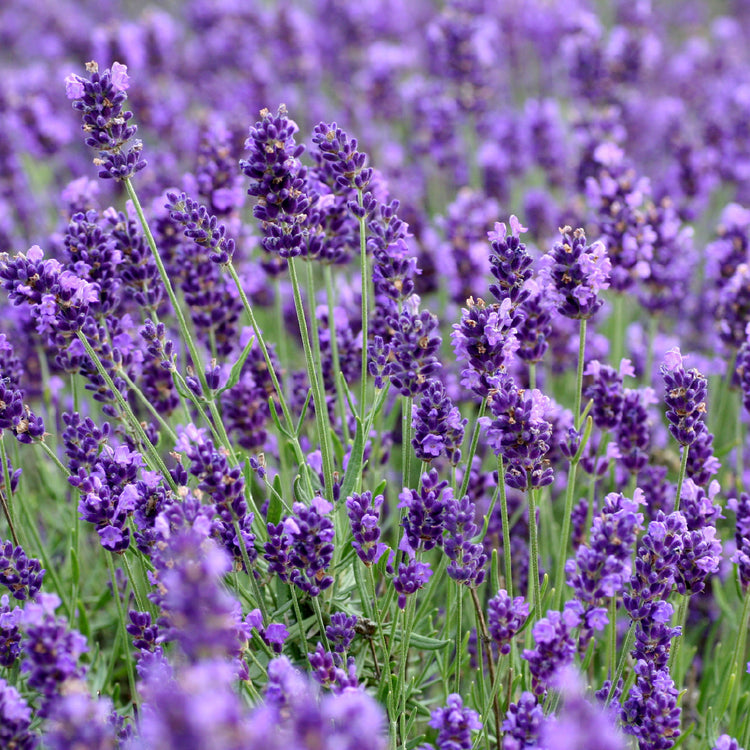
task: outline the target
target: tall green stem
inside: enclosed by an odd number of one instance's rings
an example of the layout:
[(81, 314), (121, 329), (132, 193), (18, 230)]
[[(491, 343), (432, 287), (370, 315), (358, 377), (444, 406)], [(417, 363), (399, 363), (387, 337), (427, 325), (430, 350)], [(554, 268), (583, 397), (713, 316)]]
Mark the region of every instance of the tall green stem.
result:
[(320, 442), (326, 498), (333, 503), (333, 469), (330, 432), (327, 425), (328, 419), (326, 401), (320, 381), (320, 374), (316, 368), (312, 350), (311, 342), (301, 295), (299, 281), (296, 269), (296, 258), (292, 257), (288, 259), (289, 274), (292, 285), (295, 307), (303, 345), (309, 381), (313, 390), (315, 418)]
[(527, 493), (529, 505), (529, 534), (530, 556), (529, 585), (529, 597), (532, 601), (535, 613), (535, 618), (537, 621), (542, 618), (541, 597), (541, 593), (539, 577), (539, 557), (538, 534), (536, 515), (537, 501), (536, 494), (538, 490), (528, 489)]
[(502, 457), (498, 456), (498, 483), (500, 494), (503, 545), (505, 576), (505, 584), (508, 595), (512, 600), (513, 594), (512, 565), (512, 559), (510, 541), (510, 529), (507, 496), (505, 481), (504, 463)]
[(686, 471), (689, 450), (690, 446), (685, 444), (683, 447), (681, 460), (675, 497), (674, 508), (675, 511), (679, 510), (681, 493)]
[[(359, 224), (360, 244), (361, 301), (362, 347), (361, 364), (360, 399), (360, 417), (364, 422), (366, 411), (368, 354), (369, 318), (369, 287), (370, 281), (368, 269), (366, 242), (366, 224), (365, 217), (363, 216), (358, 219)], [(363, 190), (358, 188), (357, 193), (358, 206), (362, 209), (363, 205)]]

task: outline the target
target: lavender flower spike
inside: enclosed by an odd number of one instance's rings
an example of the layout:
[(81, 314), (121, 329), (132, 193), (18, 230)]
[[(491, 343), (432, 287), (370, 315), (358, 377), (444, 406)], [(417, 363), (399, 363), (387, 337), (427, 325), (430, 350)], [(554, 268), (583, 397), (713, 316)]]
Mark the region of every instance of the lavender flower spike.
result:
[(697, 424), (705, 420), (707, 389), (707, 380), (696, 368), (685, 371), (683, 358), (679, 349), (675, 347), (668, 352), (661, 367), (661, 373), (664, 380), (666, 392), (667, 418), (669, 422), (669, 430), (673, 437), (683, 446), (688, 446), (694, 443), (701, 428)]
[(472, 747), (471, 734), (472, 730), (478, 730), (482, 728), (482, 724), (476, 711), (464, 707), (462, 699), (459, 694), (450, 694), (447, 699), (447, 705), (443, 708), (438, 708), (431, 713), (430, 726), (438, 730), (437, 745), (438, 750), (468, 750)]
[(124, 180), (146, 167), (146, 161), (141, 157), (142, 145), (141, 140), (132, 140), (138, 128), (131, 122), (133, 112), (123, 112), (123, 105), (127, 98), (129, 79), (126, 66), (117, 62), (100, 74), (97, 62), (89, 62), (85, 66), (91, 77), (87, 78), (72, 74), (66, 78), (66, 94), (73, 102), (73, 108), (82, 113), (83, 130), (87, 133), (86, 144), (99, 151), (99, 157), (93, 161), (100, 168), (99, 177)]

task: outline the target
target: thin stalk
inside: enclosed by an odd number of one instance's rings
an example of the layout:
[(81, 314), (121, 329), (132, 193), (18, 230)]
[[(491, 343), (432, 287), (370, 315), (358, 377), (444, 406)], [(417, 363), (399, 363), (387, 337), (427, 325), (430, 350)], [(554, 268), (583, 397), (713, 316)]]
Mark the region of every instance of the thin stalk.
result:
[(627, 658), (634, 639), (635, 623), (632, 619), (626, 633), (623, 645), (623, 649), (618, 664), (616, 672), (612, 680), (609, 692), (606, 701), (607, 706), (611, 703), (620, 678), (622, 675)]
[(688, 456), (690, 445), (684, 445), (683, 447), (681, 461), (678, 478), (675, 498), (674, 507), (675, 511), (679, 510), (681, 492), (685, 476)]
[(1, 435), (0, 437), (0, 450), (2, 453), (3, 475), (3, 479), (5, 487), (5, 492), (0, 494), (0, 504), (2, 504), (3, 514), (5, 515), (13, 542), (16, 547), (20, 545), (16, 531), (14, 522), (11, 483), (7, 453)]
[[(313, 391), (315, 419), (320, 443), (326, 498), (333, 503), (333, 466), (330, 441), (330, 432), (327, 425), (328, 419), (326, 402), (312, 350), (311, 340), (301, 296), (299, 280), (296, 270), (296, 258), (292, 257), (287, 260), (293, 291), (294, 302), (306, 361), (308, 377)], [(314, 315), (313, 309), (310, 316)]]
[(498, 456), (498, 484), (500, 491), (503, 546), (505, 574), (505, 586), (509, 596), (512, 600), (513, 594), (512, 565), (512, 559), (510, 541), (510, 529), (507, 496), (505, 481), (504, 463), (502, 457)]
[(565, 504), (563, 514), (563, 524), (560, 539), (560, 557), (557, 563), (557, 567), (555, 585), (555, 596), (553, 609), (559, 610), (561, 608), (563, 596), (563, 589), (565, 578), (565, 567), (571, 527), (574, 496), (578, 461), (572, 460), (570, 466), (566, 487)]
[(461, 498), (466, 494), (468, 487), (473, 459), (476, 453), (478, 443), (480, 427), (478, 420), (483, 417), (486, 409), (488, 398), (484, 397), (480, 405), (479, 411), (474, 425), (472, 437), (466, 461), (466, 466), (460, 491), (458, 497)]
[(326, 632), (322, 613), (320, 605), (319, 599), (317, 596), (312, 598), (313, 606), (318, 622), (321, 637), (324, 643), (326, 650), (330, 652), (331, 649)]
[(268, 369), (268, 373), (270, 377), (279, 401), (279, 405), (287, 425), (287, 435), (290, 439), (298, 462), (307, 469), (303, 472), (309, 494), (313, 496), (313, 491), (309, 468), (306, 461), (305, 456), (295, 431), (295, 424), (291, 414), (261, 330), (257, 322), (251, 305), (245, 293), (236, 270), (230, 261), (227, 268), (235, 284), (246, 313), (249, 319)]
[(460, 584), (456, 582), (456, 620), (457, 618), (455, 642), (457, 658), (456, 657), (455, 693), (460, 693), (461, 670), (460, 667), (461, 662), (460, 657), (462, 642), (462, 608), (463, 592)]
[(410, 486), (411, 453), (412, 453), (411, 439), (412, 427), (412, 414), (413, 398), (409, 396), (407, 397), (402, 397), (402, 487), (406, 488)]
[(735, 681), (731, 695), (726, 697), (720, 715), (725, 717), (730, 698), (732, 705), (732, 717), (735, 714), (741, 691), (741, 676), (745, 671), (743, 667), (744, 661), (748, 627), (750, 619), (750, 592), (744, 590), (744, 597), (743, 608), (739, 625), (739, 629), (735, 643), (735, 647), (731, 664), (731, 670), (736, 676)]
[[(369, 309), (369, 287), (370, 281), (368, 267), (366, 241), (366, 225), (365, 216), (358, 217), (360, 242), (361, 303), (362, 344), (360, 390), (360, 418), (364, 421), (367, 410), (366, 406), (368, 361)], [(363, 190), (358, 187), (357, 192), (358, 207), (363, 208)]]
[(158, 412), (151, 402), (143, 392), (129, 376), (122, 367), (118, 373), (125, 381), (131, 390), (138, 398), (149, 412), (158, 422), (167, 435), (174, 441), (177, 442), (177, 435), (169, 424)]
[(614, 676), (616, 657), (616, 650), (617, 630), (616, 626), (617, 604), (617, 600), (615, 596), (610, 597), (609, 610), (608, 639), (608, 673), (610, 680)]
[(303, 644), (305, 655), (311, 652), (310, 651), (304, 628), (296, 590), (294, 584), (289, 584), (291, 592), (293, 605), (298, 625), (299, 631)]
[(528, 364), (529, 389), (532, 390), (536, 388), (536, 363), (533, 362)]
[(149, 611), (147, 603), (142, 591), (140, 589), (135, 575), (130, 565), (127, 553), (120, 556), (132, 588), (139, 611), (144, 612)]
[(573, 415), (574, 417), (574, 426), (577, 431), (580, 429), (581, 419), (581, 408), (582, 388), (585, 353), (585, 348), (587, 325), (586, 319), (581, 319), (579, 329), (579, 343), (576, 384), (575, 403)]
[(129, 685), (133, 704), (136, 705), (138, 701), (138, 695), (136, 689), (136, 684), (133, 666), (133, 662), (128, 651), (129, 640), (126, 625), (125, 617), (122, 604), (119, 593), (114, 563), (112, 557), (113, 553), (105, 553), (110, 574), (113, 590), (113, 595), (118, 613), (119, 627), (123, 641), (123, 646)]
[[(477, 621), (481, 635), (482, 646), (486, 656), (487, 660), (491, 684), (494, 688), (496, 681), (496, 677), (494, 659), (491, 646), (491, 641), (482, 609), (475, 588), (470, 587), (471, 596), (474, 604)], [(500, 729), (502, 725), (499, 702), (495, 693), (493, 700), (493, 706), (495, 715), (497, 744), (497, 749), (501, 750), (501, 733)], [(483, 664), (480, 668), (480, 678), (483, 679)]]
[(539, 561), (538, 534), (536, 516), (536, 509), (537, 503), (536, 490), (530, 488), (527, 493), (529, 504), (529, 546), (530, 544), (529, 598), (532, 599), (536, 621), (540, 620), (542, 616), (541, 601), (541, 592), (539, 578)]
[(680, 634), (674, 639), (668, 660), (668, 668), (676, 685), (680, 684), (675, 678), (675, 671), (679, 666), (678, 657), (681, 645), (684, 638), (684, 633), (688, 610), (689, 602), (689, 595), (680, 595), (680, 600), (677, 612), (677, 619), (676, 626), (680, 628)]
[(176, 491), (176, 486), (165, 464), (144, 431), (140, 423), (115, 385), (100, 359), (82, 331), (78, 330), (77, 335), (97, 370), (113, 394), (116, 402), (133, 430), (136, 436), (143, 446), (154, 467), (160, 472), (173, 491)]
[(333, 370), (333, 376), (336, 393), (336, 401), (345, 444), (349, 444), (351, 438), (346, 416), (346, 398), (338, 375), (341, 371), (339, 351), (335, 325), (335, 296), (331, 266), (327, 262), (323, 267), (323, 271), (328, 309), (329, 333)]
[(42, 438), (34, 443), (40, 445), (45, 452), (52, 460), (61, 471), (66, 478), (70, 475), (70, 471), (59, 459), (55, 453), (46, 442)]

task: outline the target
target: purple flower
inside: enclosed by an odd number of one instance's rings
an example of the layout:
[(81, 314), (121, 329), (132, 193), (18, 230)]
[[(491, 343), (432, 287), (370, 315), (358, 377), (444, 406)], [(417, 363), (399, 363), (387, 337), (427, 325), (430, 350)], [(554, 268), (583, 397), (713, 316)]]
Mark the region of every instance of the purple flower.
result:
[(166, 205), (171, 221), (178, 225), (182, 226), (185, 237), (192, 239), (195, 244), (205, 249), (211, 261), (220, 265), (228, 264), (231, 260), (235, 249), (235, 243), (233, 239), (227, 236), (227, 230), (225, 225), (221, 223), (215, 215), (209, 213), (208, 209), (183, 193), (179, 194), (168, 192), (167, 197), (168, 201)]
[(518, 388), (512, 378), (506, 375), (494, 380), (495, 389), (490, 396), (489, 405), (494, 418), (484, 417), (480, 421), (487, 431), (488, 442), (495, 454), (502, 456), (505, 464), (507, 486), (522, 490), (545, 486), (553, 482), (553, 472), (546, 457), (549, 450), (552, 433), (552, 424), (544, 418), (549, 399), (536, 389), (530, 392)]
[(418, 459), (424, 462), (429, 462), (442, 455), (446, 456), (452, 465), (457, 465), (461, 457), (460, 447), (463, 441), (465, 426), (469, 420), (461, 417), (460, 411), (453, 404), (443, 384), (438, 379), (431, 379), (422, 393), (419, 403), (413, 407), (412, 420), (414, 431), (412, 446)]
[(422, 485), (419, 491), (407, 488), (403, 489), (399, 496), (398, 508), (406, 509), (401, 525), (405, 531), (399, 548), (412, 556), (419, 550), (427, 550), (442, 545), (446, 518), (446, 509), (449, 501), (453, 496), (447, 480), (440, 481), (436, 468), (422, 475)]
[(670, 432), (677, 442), (684, 446), (692, 445), (697, 435), (697, 424), (705, 420), (707, 389), (707, 380), (694, 368), (688, 371), (684, 370), (683, 359), (677, 347), (668, 352), (661, 367), (661, 373), (664, 380), (666, 392), (667, 417)]
[(28, 557), (22, 547), (13, 545), (11, 541), (7, 540), (0, 546), (0, 584), (4, 585), (15, 599), (23, 601), (35, 599), (42, 584), (45, 572), (41, 567), (39, 560)]
[(490, 262), (491, 266), (491, 271), (496, 280), (489, 288), (498, 301), (502, 303), (504, 299), (509, 298), (514, 309), (521, 305), (530, 294), (525, 284), (531, 277), (532, 273), (531, 268), (532, 258), (528, 253), (524, 244), (519, 240), (519, 233), (528, 231), (513, 214), (510, 218), (510, 233), (506, 235), (506, 227), (504, 223), (496, 223), (494, 230), (488, 234), (491, 244)]
[(498, 646), (501, 654), (509, 654), (511, 649), (510, 643), (515, 635), (521, 628), (529, 614), (529, 604), (520, 596), (511, 599), (506, 590), (502, 589), (488, 602), (487, 619), (488, 629), (491, 637)]
[(138, 130), (134, 124), (130, 124), (132, 113), (123, 111), (129, 79), (126, 66), (115, 62), (112, 67), (100, 74), (97, 63), (91, 62), (86, 65), (90, 78), (73, 75), (66, 78), (66, 94), (73, 102), (73, 108), (82, 113), (82, 127), (86, 135), (85, 141), (87, 145), (99, 151), (99, 157), (93, 161), (100, 169), (99, 178), (127, 179), (146, 166), (146, 161), (141, 157), (142, 143), (138, 140), (132, 140)]
[(536, 622), (532, 630), (536, 645), (535, 649), (525, 649), (521, 657), (529, 662), (529, 666), (532, 677), (532, 690), (538, 696), (544, 695), (550, 686), (550, 681), (557, 670), (571, 663), (576, 653), (576, 643), (572, 635), (574, 629), (580, 625), (583, 609), (578, 601), (568, 601), (562, 612), (548, 611), (547, 616)]
[(493, 387), (491, 381), (492, 377), (506, 371), (512, 360), (519, 343), (513, 326), (512, 305), (509, 297), (500, 304), (488, 305), (481, 299), (474, 301), (471, 297), (467, 302), (467, 308), (462, 310), (461, 322), (453, 325), (452, 344), (457, 361), (467, 361), (467, 367), (462, 370), (462, 384), (481, 397), (487, 397)]
[(372, 177), (372, 169), (365, 166), (367, 162), (367, 155), (357, 150), (357, 142), (356, 138), (351, 138), (334, 123), (328, 124), (321, 122), (314, 128), (312, 141), (317, 147), (327, 165), (336, 178), (336, 186), (342, 189), (354, 189), (362, 191), (366, 189)]
[(436, 742), (438, 750), (470, 750), (472, 746), (471, 732), (483, 728), (477, 712), (463, 706), (462, 698), (457, 694), (452, 694), (447, 697), (446, 706), (432, 711), (429, 726), (438, 730), (438, 736)]
[(535, 695), (529, 692), (523, 692), (517, 703), (511, 703), (502, 726), (503, 736), (503, 750), (530, 750), (537, 747), (537, 743), (544, 720), (544, 712)]
[(650, 662), (640, 659), (635, 665), (636, 681), (623, 705), (622, 718), (625, 732), (637, 738), (641, 750), (669, 750), (680, 735), (680, 718), (681, 710), (677, 705), (678, 691), (666, 668), (658, 669)]
[(353, 657), (350, 657), (344, 670), (343, 661), (339, 654), (325, 651), (321, 643), (317, 643), (316, 652), (307, 654), (314, 679), (320, 684), (335, 693), (340, 693), (348, 689), (355, 689), (359, 686), (356, 674), (356, 663)]
[(424, 587), (432, 575), (432, 571), (429, 564), (420, 562), (415, 559), (411, 559), (406, 563), (399, 563), (398, 570), (393, 580), (394, 587), (399, 595), (398, 600), (398, 607), (403, 610), (406, 605), (406, 596), (413, 594), (418, 590)]
[(738, 741), (727, 734), (723, 734), (717, 738), (716, 742), (711, 750), (741, 750)]
[(438, 353), (441, 342), (437, 317), (428, 311), (419, 311), (419, 296), (413, 295), (398, 316), (389, 317), (387, 321), (393, 332), (389, 346), (389, 359), (383, 370), (383, 375), (389, 378), (393, 386), (404, 396), (414, 396), (425, 391), (430, 380), (441, 367)]
[(0, 666), (11, 667), (21, 654), (21, 636), (20, 627), (23, 615), (22, 609), (18, 606), (11, 609), (8, 595), (3, 595), (0, 599)]
[(252, 127), (245, 145), (250, 154), (248, 159), (240, 161), (240, 168), (251, 181), (247, 193), (258, 198), (252, 214), (260, 221), (263, 233), (262, 247), (270, 253), (276, 253), (283, 258), (293, 257), (303, 253), (307, 235), (306, 212), (309, 206), (305, 176), (307, 172), (298, 159), (305, 147), (296, 144), (294, 136), (298, 129), (297, 124), (288, 118), (285, 106), (281, 105), (274, 117), (267, 109), (261, 111), (261, 120)]
[(77, 631), (69, 629), (65, 618), (56, 618), (54, 612), (60, 602), (59, 598), (52, 594), (40, 594), (36, 601), (26, 603), (24, 611), (22, 626), (25, 633), (23, 658), (21, 666), (22, 672), (28, 673), (28, 686), (42, 694), (42, 704), (38, 715), (45, 716), (54, 698), (59, 695), (65, 682), (83, 677), (85, 669), (79, 662), (80, 655), (88, 650), (85, 638)]
[(557, 309), (564, 316), (576, 319), (589, 319), (602, 307), (603, 301), (598, 296), (599, 291), (609, 288), (609, 276), (611, 265), (604, 245), (599, 241), (590, 246), (586, 245), (586, 238), (583, 229), (572, 230), (569, 226), (562, 229), (562, 240), (544, 257), (541, 272), (544, 278), (548, 278), (555, 292)]
[(549, 750), (576, 750), (580, 748), (597, 748), (597, 750), (626, 750), (627, 746), (625, 739), (616, 727), (612, 717), (597, 704), (590, 703), (585, 697), (585, 687), (578, 671), (571, 665), (558, 672), (553, 681), (562, 698), (562, 705), (557, 714), (547, 718), (541, 727), (539, 747)]
[(82, 747), (93, 750), (113, 750), (117, 747), (116, 738), (116, 729), (110, 720), (112, 709), (111, 701), (106, 698), (95, 699), (89, 696), (84, 685), (80, 691), (71, 692), (56, 699), (51, 707), (44, 734), (44, 744), (52, 750), (67, 750), (71, 748)]
[(591, 412), (595, 425), (602, 429), (611, 429), (618, 425), (621, 419), (624, 401), (623, 375), (635, 375), (629, 360), (622, 360), (619, 371), (607, 365), (603, 365), (594, 359), (587, 364), (584, 375), (589, 375), (593, 377), (593, 381), (584, 388), (583, 396), (588, 399), (593, 399), (593, 406)]
[(481, 543), (475, 543), (471, 541), (477, 534), (478, 528), (474, 520), (476, 512), (475, 505), (467, 495), (458, 501), (452, 494), (446, 498), (445, 518), (444, 523), (445, 533), (442, 545), (446, 556), (451, 560), (446, 571), (449, 577), (465, 585), (475, 588), (481, 584), (485, 576), (485, 568), (488, 558)]
[(738, 572), (740, 584), (745, 592), (750, 588), (750, 495), (743, 492), (739, 498), (730, 498), (727, 503), (728, 507), (736, 513), (736, 525), (735, 534), (736, 550), (731, 560), (738, 565)]
[(264, 546), (265, 551), (264, 558), (270, 562), (269, 569), (278, 574), (285, 581), (289, 581), (311, 596), (317, 596), (334, 582), (332, 577), (325, 574), (332, 560), (334, 548), (334, 530), (333, 523), (327, 515), (332, 509), (331, 504), (317, 496), (310, 507), (298, 502), (293, 505), (294, 515), (286, 517), (280, 525), (268, 524), (269, 541)]
[(357, 617), (353, 615), (349, 616), (342, 612), (336, 612), (331, 615), (330, 625), (326, 627), (326, 635), (335, 652), (340, 653), (345, 652), (349, 647), (355, 636), (355, 628), (357, 621)]
[(0, 678), (0, 746), (17, 750), (32, 750), (38, 745), (39, 737), (30, 731), (32, 717), (31, 709), (15, 688), (8, 684), (4, 679)]
[(384, 501), (383, 495), (378, 495), (373, 499), (371, 492), (367, 491), (361, 494), (352, 495), (346, 499), (346, 506), (354, 538), (352, 544), (361, 560), (368, 566), (375, 564), (386, 550), (388, 546), (379, 541), (381, 532), (380, 525), (380, 510)]
[[(601, 515), (594, 519), (588, 545), (583, 544), (578, 547), (575, 558), (567, 561), (565, 568), (568, 575), (567, 582), (574, 590), (576, 597), (584, 606), (587, 612), (594, 611), (607, 599), (618, 595), (623, 589), (631, 574), (631, 558), (638, 531), (642, 528), (643, 516), (637, 509), (643, 504), (641, 492), (637, 490), (636, 495), (632, 501), (617, 493), (607, 495)], [(606, 614), (597, 618), (596, 624), (605, 624), (608, 620)]]
[(615, 437), (620, 453), (620, 463), (631, 473), (636, 474), (644, 469), (649, 459), (649, 452), (651, 440), (649, 416), (647, 406), (654, 401), (653, 391), (649, 388), (635, 390), (625, 389), (620, 423), (615, 429)]

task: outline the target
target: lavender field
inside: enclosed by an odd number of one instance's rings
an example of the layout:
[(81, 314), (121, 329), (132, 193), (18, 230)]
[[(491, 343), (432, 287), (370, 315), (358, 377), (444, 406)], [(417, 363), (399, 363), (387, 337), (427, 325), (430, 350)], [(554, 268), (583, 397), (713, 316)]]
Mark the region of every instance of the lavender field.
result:
[(745, 459), (750, 421), (750, 2), (615, 0), (190, 0), (151, 5), (125, 0), (9, 0), (0, 7), (0, 750), (250, 750), (750, 750), (750, 467)]

